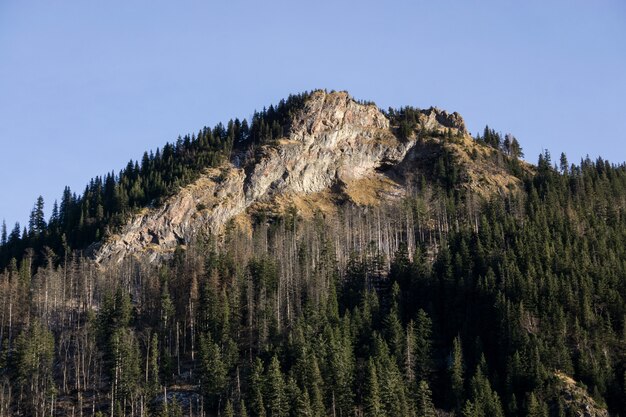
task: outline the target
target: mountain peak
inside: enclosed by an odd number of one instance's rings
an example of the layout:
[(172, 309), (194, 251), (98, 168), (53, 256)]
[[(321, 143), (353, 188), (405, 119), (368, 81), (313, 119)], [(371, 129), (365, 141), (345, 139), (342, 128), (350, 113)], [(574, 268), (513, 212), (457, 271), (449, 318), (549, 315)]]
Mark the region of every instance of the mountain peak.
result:
[(389, 121), (381, 111), (373, 104), (365, 104), (357, 102), (345, 91), (329, 93), (323, 90), (316, 90), (309, 96), (300, 112), (294, 118), (292, 126), (292, 137), (302, 137), (319, 134), (325, 131), (339, 130), (346, 125), (357, 127), (363, 127), (385, 129), (389, 128)]

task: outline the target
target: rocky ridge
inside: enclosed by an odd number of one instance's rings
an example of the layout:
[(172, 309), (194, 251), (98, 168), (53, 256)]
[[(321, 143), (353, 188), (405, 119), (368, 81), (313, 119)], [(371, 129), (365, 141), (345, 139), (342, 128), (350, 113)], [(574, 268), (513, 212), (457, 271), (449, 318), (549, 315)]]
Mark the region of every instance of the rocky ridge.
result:
[[(229, 162), (217, 168), (208, 169), (197, 181), (181, 190), (158, 208), (146, 209), (132, 217), (117, 235), (111, 236), (95, 251), (95, 260), (99, 263), (118, 262), (128, 256), (147, 256), (149, 260), (157, 259), (174, 250), (177, 245), (189, 243), (202, 230), (218, 234), (229, 220), (246, 215), (258, 205), (289, 204), (298, 199), (306, 199), (309, 205), (315, 206), (316, 196), (327, 192), (332, 188), (338, 188), (357, 204), (375, 204), (382, 194), (386, 198), (401, 198), (404, 194), (404, 177), (427, 146), (440, 146), (446, 139), (420, 137), (419, 132), (440, 133), (446, 132), (462, 139), (455, 145), (467, 153), (475, 144), (467, 133), (462, 119), (458, 113), (448, 113), (435, 108), (421, 111), (416, 133), (404, 139), (394, 135), (389, 119), (374, 104), (361, 104), (344, 92), (332, 92), (316, 91), (309, 97), (304, 106), (292, 120), (289, 134), (274, 144), (261, 146), (251, 151), (234, 155)], [(485, 175), (499, 174), (503, 179), (495, 187), (512, 186), (517, 180), (496, 167), (488, 166)], [(393, 176), (386, 172), (393, 167)], [(471, 164), (469, 160), (461, 163)]]

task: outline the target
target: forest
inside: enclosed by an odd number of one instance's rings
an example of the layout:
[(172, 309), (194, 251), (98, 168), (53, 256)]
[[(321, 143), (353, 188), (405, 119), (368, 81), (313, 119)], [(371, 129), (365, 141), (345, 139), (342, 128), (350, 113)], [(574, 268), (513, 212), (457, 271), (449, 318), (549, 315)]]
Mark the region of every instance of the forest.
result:
[[(157, 264), (134, 258), (104, 269), (91, 262), (86, 250), (90, 244), (108, 236), (138, 208), (157, 205), (180, 186), (194, 180), (205, 167), (218, 165), (236, 148), (252, 147), (281, 137), (289, 127), (289, 117), (307, 97), (302, 94), (254, 115), (251, 123), (235, 121), (185, 137), (114, 174), (94, 178), (79, 197), (67, 189), (47, 222), (43, 215), (43, 199), (37, 200), (27, 229), (16, 225), (10, 233), (3, 226), (0, 258), (0, 416), (250, 416), (257, 417), (320, 416), (372, 416), (555, 417), (580, 415), (575, 391), (616, 416), (626, 413), (626, 166), (588, 158), (571, 165), (563, 153), (558, 164), (544, 151), (531, 174), (520, 170), (517, 159), (523, 154), (517, 140), (488, 128), (475, 140), (500, 151), (503, 162), (522, 177), (521, 188), (477, 204), (471, 191), (455, 186), (454, 162), (443, 155), (403, 200), (374, 207), (341, 206), (337, 215), (303, 219), (296, 211), (258, 219), (250, 235), (231, 224), (222, 236), (205, 235), (174, 252), (171, 260)], [(413, 128), (410, 108), (388, 113), (405, 135)], [(566, 384), (564, 375), (576, 382), (573, 388)]]

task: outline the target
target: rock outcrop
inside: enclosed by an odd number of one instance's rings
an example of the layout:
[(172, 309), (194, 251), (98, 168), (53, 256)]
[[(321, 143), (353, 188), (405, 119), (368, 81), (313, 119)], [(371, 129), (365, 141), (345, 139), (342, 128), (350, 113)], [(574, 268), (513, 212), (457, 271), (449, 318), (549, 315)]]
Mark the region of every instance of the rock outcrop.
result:
[(245, 187), (246, 201), (249, 203), (263, 197), (278, 193), (312, 193), (320, 191), (331, 186), (337, 181), (347, 181), (364, 177), (371, 173), (384, 161), (395, 163), (400, 162), (414, 142), (401, 143), (389, 130), (389, 122), (375, 105), (360, 105), (345, 93), (332, 93), (316, 92), (307, 102), (305, 107), (293, 121), (289, 137), (281, 141), (278, 146), (265, 146), (261, 157), (250, 161), (246, 169), (249, 173), (246, 179)]
[(419, 120), (420, 127), (425, 130), (437, 131), (443, 128), (454, 129), (462, 133), (466, 133), (465, 123), (459, 113), (455, 112), (451, 114), (443, 110), (434, 107), (428, 108), (430, 109), (420, 111)]
[[(240, 154), (234, 155), (231, 161), (218, 168), (208, 169), (197, 181), (183, 189), (159, 208), (147, 209), (133, 217), (118, 235), (111, 236), (95, 251), (95, 260), (100, 263), (117, 262), (129, 255), (146, 256), (152, 260), (171, 252), (177, 245), (189, 243), (200, 231), (207, 230), (217, 234), (229, 220), (246, 213), (252, 206), (294, 196), (314, 195), (337, 185), (349, 190), (360, 181), (370, 181), (366, 184), (388, 184), (379, 168), (399, 166), (411, 150), (414, 155), (418, 138), (400, 139), (393, 134), (387, 117), (373, 104), (361, 104), (344, 92), (332, 92), (316, 91), (309, 97), (301, 110), (292, 119), (289, 135), (271, 144), (255, 149), (254, 155)], [(419, 128), (429, 131), (448, 131), (471, 142), (471, 138), (466, 135), (463, 121), (459, 115), (432, 108), (421, 112)], [(399, 186), (389, 195), (398, 195)], [(376, 198), (366, 197), (362, 201), (371, 201)]]
[(558, 390), (556, 397), (552, 400), (556, 403), (560, 402), (564, 412), (569, 416), (584, 417), (609, 417), (609, 414), (605, 407), (598, 405), (594, 399), (589, 394), (586, 389), (580, 386), (570, 377), (560, 372), (556, 372), (555, 375), (556, 386)]

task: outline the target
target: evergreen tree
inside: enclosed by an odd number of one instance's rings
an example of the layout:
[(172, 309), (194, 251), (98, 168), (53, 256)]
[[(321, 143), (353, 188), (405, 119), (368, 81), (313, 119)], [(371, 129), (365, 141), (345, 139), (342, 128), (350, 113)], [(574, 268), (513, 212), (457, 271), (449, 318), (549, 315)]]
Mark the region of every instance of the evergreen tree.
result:
[(417, 315), (415, 323), (415, 335), (414, 360), (414, 370), (416, 381), (424, 380), (428, 380), (431, 369), (431, 337), (432, 329), (431, 331), (432, 321), (423, 309), (419, 309)]
[(460, 338), (458, 335), (453, 342), (453, 347), (452, 351), (449, 371), (451, 400), (451, 404), (454, 404), (457, 410), (460, 410), (463, 403), (464, 393), (464, 380), (463, 376), (464, 372), (464, 364)]
[(231, 400), (229, 399), (228, 399), (225, 406), (224, 411), (224, 417), (235, 417), (235, 414), (233, 404)]
[(159, 417), (183, 417), (183, 411), (181, 406), (175, 396), (171, 400), (167, 400), (164, 406), (159, 415)]
[(121, 328), (116, 330), (112, 336), (111, 346), (115, 355), (115, 361), (113, 367), (115, 375), (113, 390), (115, 397), (119, 401), (130, 400), (136, 397), (139, 393), (141, 372), (140, 367), (141, 362), (139, 348), (136, 338), (131, 330), (125, 328)]
[(38, 237), (43, 234), (46, 230), (46, 224), (44, 214), (44, 200), (42, 196), (39, 196), (37, 199), (33, 209), (31, 212), (29, 220), (29, 235), (36, 237)]
[(365, 417), (380, 417), (384, 415), (380, 394), (379, 379), (377, 374), (376, 367), (372, 359), (370, 358), (367, 364), (364, 397)]
[(561, 153), (560, 160), (560, 166), (559, 164), (560, 172), (563, 174), (568, 174), (569, 168), (569, 164), (566, 156), (565, 153)]
[[(499, 397), (492, 389), (488, 379), (483, 372), (486, 367), (485, 359), (483, 357), (471, 381), (471, 389), (470, 400), (467, 401), (464, 410), (469, 406), (471, 410), (472, 415), (479, 416), (483, 416), (504, 417), (504, 413), (502, 407)], [(465, 410), (463, 414), (467, 414)]]
[(412, 320), (406, 325), (406, 331), (404, 353), (404, 375), (406, 380), (410, 386), (414, 386), (416, 382), (415, 374), (416, 366), (416, 357), (417, 339), (415, 333), (415, 326)]
[(418, 385), (416, 399), (416, 413), (417, 417), (436, 417), (436, 412), (432, 400), (432, 394), (429, 386), (426, 381), (421, 380)]
[(251, 405), (251, 411), (253, 416), (258, 417), (266, 417), (264, 394), (263, 393), (264, 389), (263, 385), (264, 381), (263, 376), (263, 365), (260, 359), (257, 357), (252, 367), (250, 378), (249, 397), (249, 401)]
[(241, 400), (239, 406), (239, 417), (248, 417), (247, 409), (243, 400)]
[(225, 392), (227, 381), (227, 371), (223, 362), (219, 346), (212, 340), (210, 333), (206, 332), (201, 338), (199, 347), (201, 380), (202, 382), (202, 390), (208, 404), (213, 407), (219, 406), (223, 395)]
[(397, 298), (399, 293), (399, 287), (397, 283), (393, 284), (392, 292), (397, 295), (393, 297), (392, 307), (388, 315), (385, 319), (385, 327), (386, 335), (392, 354), (400, 366), (404, 364), (405, 355), (404, 348), (405, 344), (402, 326), (399, 315), (399, 310)]
[(268, 417), (282, 417), (287, 416), (288, 408), (285, 383), (283, 375), (281, 371), (279, 361), (275, 355), (270, 362), (270, 364), (267, 370), (266, 381), (266, 389), (264, 397), (266, 399), (267, 413)]
[(45, 403), (48, 396), (56, 391), (53, 380), (54, 339), (52, 333), (39, 322), (34, 321), (20, 334), (15, 343), (16, 363), (16, 381), (21, 397), (28, 398), (27, 408), (29, 415), (43, 415)]
[(4, 246), (6, 245), (8, 240), (7, 235), (7, 228), (5, 220), (3, 220), (2, 223), (0, 235), (0, 246)]
[(154, 395), (160, 391), (159, 366), (159, 350), (158, 337), (156, 333), (154, 333), (151, 339), (149, 352), (150, 364), (148, 386), (148, 391), (150, 395)]
[(527, 410), (526, 417), (548, 417), (547, 407), (546, 404), (539, 400), (537, 398), (534, 393), (530, 393), (527, 403)]

